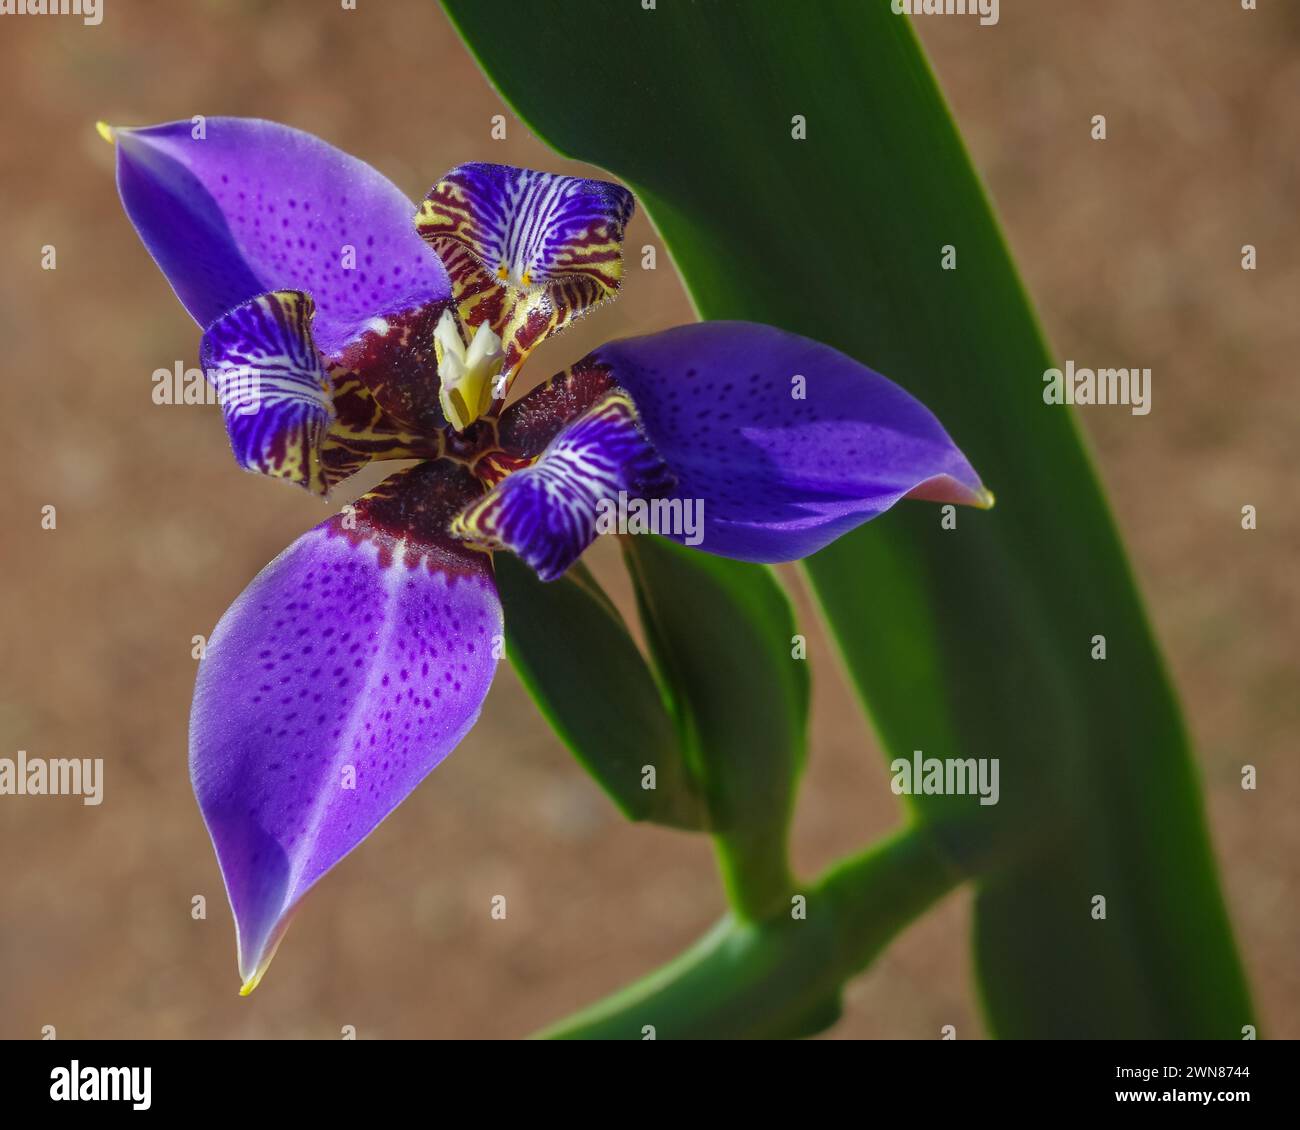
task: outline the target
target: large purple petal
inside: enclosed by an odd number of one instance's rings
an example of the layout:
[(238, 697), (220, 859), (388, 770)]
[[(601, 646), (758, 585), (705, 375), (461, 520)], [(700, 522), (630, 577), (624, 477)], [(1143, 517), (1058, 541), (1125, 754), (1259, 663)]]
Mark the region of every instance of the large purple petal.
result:
[(601, 531), (598, 521), (602, 515), (611, 520), (609, 532), (617, 532), (616, 515), (631, 500), (642, 502), (669, 494), (673, 479), (641, 430), (635, 406), (627, 394), (617, 389), (608, 392), (584, 413), (557, 434), (534, 463), (505, 477), (486, 497), (472, 504), (451, 523), (452, 534), (495, 549), (509, 549), (533, 568), (544, 582), (558, 578), (581, 554)]
[(305, 534), (259, 574), (225, 614), (212, 635), (199, 671), (191, 719), (190, 762), (193, 787), (215, 847), (236, 921), (243, 991), (251, 991), (267, 968), (296, 904), (312, 885), (360, 842), (453, 749), (476, 721), (495, 669), (502, 620), (489, 557), (445, 536), (448, 519), (482, 489), (461, 465), (442, 460), (398, 473), (348, 510)]
[(412, 228), (413, 203), (374, 168), (309, 134), (274, 122), (211, 116), (199, 131), (190, 121), (111, 131), (117, 145), (119, 190), (129, 218), (189, 312), (203, 328), (234, 307), (262, 293), (281, 290), (307, 291), (317, 304), (316, 341), (323, 353), (334, 353), (374, 319), (446, 299), (451, 289), (445, 270)]
[(773, 327), (741, 322), (713, 322), (687, 325), (656, 334), (609, 343), (590, 354), (573, 371), (596, 368), (632, 394), (648, 438), (678, 480), (673, 498), (702, 501), (704, 536), (699, 548), (723, 556), (762, 562), (789, 561), (807, 556), (907, 497), (988, 507), (993, 497), (932, 413), (898, 385), (832, 348)]

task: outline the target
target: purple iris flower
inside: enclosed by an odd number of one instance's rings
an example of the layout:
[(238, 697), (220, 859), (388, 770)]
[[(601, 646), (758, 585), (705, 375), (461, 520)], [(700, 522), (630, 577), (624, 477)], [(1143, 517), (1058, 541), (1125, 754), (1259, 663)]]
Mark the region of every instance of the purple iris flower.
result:
[(377, 171), (308, 134), (268, 121), (214, 118), (132, 129), (101, 129), (116, 142), (118, 191), (134, 228), (203, 333), (202, 364), (219, 394), (234, 456), (242, 468), (293, 481), (320, 495), (371, 459), (421, 459), (300, 537), (255, 578), (219, 621), (198, 672), (190, 729), (190, 774), (234, 910), (244, 994), (258, 984), (302, 895), (360, 843), (463, 738), (476, 721), (501, 652), (502, 612), (494, 582), (493, 551), (513, 551), (546, 581), (562, 575), (595, 538), (601, 505), (625, 497), (702, 503), (702, 551), (753, 562), (801, 559), (907, 497), (988, 507), (993, 498), (932, 413), (898, 386), (834, 349), (766, 325), (704, 322), (606, 344), (507, 407), (510, 385), (533, 347), (618, 291), (631, 194), (615, 184), (480, 163), (448, 172), (418, 208)]

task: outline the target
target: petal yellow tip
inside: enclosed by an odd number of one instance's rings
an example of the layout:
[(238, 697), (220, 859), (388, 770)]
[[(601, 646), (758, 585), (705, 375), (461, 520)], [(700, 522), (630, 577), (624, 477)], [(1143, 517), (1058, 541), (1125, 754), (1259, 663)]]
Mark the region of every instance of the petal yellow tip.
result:
[(977, 495), (977, 500), (974, 504), (977, 508), (986, 510), (991, 509), (995, 506), (995, 497), (992, 491), (985, 487), (981, 487)]
[[(291, 911), (285, 913), (278, 922), (269, 940), (263, 947), (256, 968), (246, 976), (238, 994), (242, 997), (247, 997), (257, 988), (275, 956), (291, 918)], [(242, 975), (245, 966), (241, 954), (240, 969)]]
[(114, 132), (113, 127), (103, 121), (97, 121), (95, 125), (96, 131), (103, 139), (111, 144), (114, 144)]

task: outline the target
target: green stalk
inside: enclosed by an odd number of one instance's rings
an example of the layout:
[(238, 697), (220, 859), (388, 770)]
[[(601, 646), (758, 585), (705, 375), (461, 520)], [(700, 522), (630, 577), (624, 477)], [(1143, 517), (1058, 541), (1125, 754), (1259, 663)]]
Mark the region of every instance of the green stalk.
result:
[(838, 1019), (840, 990), (846, 981), (866, 967), (902, 928), (928, 910), (963, 879), (942, 856), (923, 829), (912, 826), (833, 867), (802, 895), (807, 902), (774, 910), (760, 922), (746, 922), (730, 914), (686, 952), (634, 984), (539, 1033), (540, 1039), (790, 1038), (813, 1035)]
[(713, 838), (719, 871), (729, 903), (738, 918), (751, 922), (761, 921), (787, 907), (795, 889), (795, 881), (789, 866), (786, 829), (775, 829), (764, 825), (716, 833)]

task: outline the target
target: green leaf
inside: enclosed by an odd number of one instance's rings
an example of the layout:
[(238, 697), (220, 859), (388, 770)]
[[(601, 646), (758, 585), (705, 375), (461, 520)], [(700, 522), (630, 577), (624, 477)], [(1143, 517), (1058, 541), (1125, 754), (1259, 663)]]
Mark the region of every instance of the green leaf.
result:
[[(444, 0), (453, 19), (499, 89), (537, 133), (565, 154), (610, 169), (633, 188), (666, 242), (702, 317), (766, 321), (834, 345), (902, 383), (935, 411), (1001, 501), (991, 514), (961, 512), (956, 530), (940, 530), (936, 508), (908, 503), (810, 560), (807, 571), (891, 756), (999, 757), (1002, 803), (984, 808), (961, 798), (923, 798), (913, 809), (958, 869), (987, 876), (977, 907), (977, 958), (990, 1025), (999, 1035), (1224, 1036), (1253, 1019), (1218, 886), (1183, 726), (1117, 536), (1069, 409), (1043, 405), (1042, 373), (1053, 363), (985, 199), (908, 22), (882, 1), (819, 0), (815, 17), (787, 0), (694, 4), (662, 0), (656, 10), (595, 0), (516, 0), (507, 22), (492, 5)], [(538, 61), (547, 44), (574, 52), (600, 76), (599, 96), (584, 100)], [(1109, 897), (1109, 918), (1092, 920), (1089, 900), (1097, 893)], [(1108, 658), (1090, 659), (1092, 636), (1107, 636)], [(957, 249), (958, 270), (939, 269), (944, 246)], [(806, 121), (806, 141), (791, 137), (795, 114)]]
[[(513, 555), (500, 552), (495, 559), (497, 581), (505, 612), (507, 655), (543, 715), (626, 817), (695, 830), (707, 827), (706, 809), (692, 785), (678, 742), (675, 726), (650, 672), (619, 614), (583, 565), (577, 565), (556, 581), (545, 583)], [(642, 786), (646, 767), (654, 767), (655, 788)]]
[(675, 703), (684, 750), (704, 794), (711, 816), (724, 880), (733, 903), (744, 916), (760, 917), (793, 889), (785, 848), (795, 788), (805, 755), (809, 681), (806, 661), (792, 657), (793, 615), (786, 595), (770, 571), (706, 555), (654, 537), (627, 537), (623, 544), (652, 654)]

